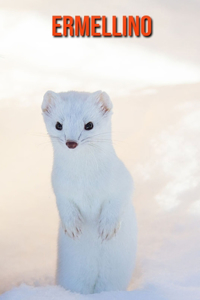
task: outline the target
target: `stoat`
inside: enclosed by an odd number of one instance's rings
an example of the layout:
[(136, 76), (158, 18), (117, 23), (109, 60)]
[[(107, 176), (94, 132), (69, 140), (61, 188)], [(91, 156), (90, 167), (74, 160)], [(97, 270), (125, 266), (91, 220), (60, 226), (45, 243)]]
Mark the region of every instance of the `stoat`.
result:
[(43, 115), (47, 130), (52, 142), (54, 153), (54, 160), (52, 174), (52, 185), (56, 198), (60, 219), (58, 248), (57, 283), (69, 291), (87, 294), (105, 291), (125, 290), (129, 286), (135, 263), (137, 230), (134, 209), (132, 204), (133, 184), (131, 175), (123, 163), (117, 156), (113, 147), (111, 133), (112, 102), (105, 92), (99, 91), (92, 93), (69, 91), (71, 92), (57, 93), (48, 90), (44, 96), (42, 107)]

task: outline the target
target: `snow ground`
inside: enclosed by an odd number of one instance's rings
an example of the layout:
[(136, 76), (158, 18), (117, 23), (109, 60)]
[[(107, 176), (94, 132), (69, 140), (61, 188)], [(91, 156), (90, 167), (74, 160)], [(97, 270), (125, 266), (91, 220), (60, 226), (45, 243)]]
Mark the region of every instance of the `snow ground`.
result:
[(87, 295), (82, 295), (69, 292), (60, 287), (56, 286), (38, 287), (34, 288), (23, 284), (20, 288), (15, 288), (11, 291), (6, 293), (2, 296), (0, 296), (0, 299), (9, 300), (11, 299), (14, 300), (28, 299), (33, 300), (37, 299), (38, 300), (61, 300), (59, 299), (68, 300), (87, 300), (91, 299), (108, 300), (116, 299), (135, 300), (133, 299), (142, 300), (150, 299), (155, 300), (162, 300), (166, 299), (161, 295), (158, 295), (154, 288), (152, 287), (146, 290), (126, 292), (104, 292), (99, 294)]

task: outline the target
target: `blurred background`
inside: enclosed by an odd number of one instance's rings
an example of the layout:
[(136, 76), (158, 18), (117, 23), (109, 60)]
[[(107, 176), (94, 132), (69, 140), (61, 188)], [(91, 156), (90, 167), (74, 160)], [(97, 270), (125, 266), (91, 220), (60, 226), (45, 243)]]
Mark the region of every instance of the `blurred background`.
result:
[[(0, 293), (22, 283), (37, 285), (54, 284), (56, 264), (56, 251), (58, 223), (58, 215), (50, 180), (52, 164), (52, 148), (43, 123), (40, 107), (44, 93), (49, 89), (56, 92), (72, 90), (93, 92), (100, 89), (106, 91), (110, 96), (114, 104), (113, 127), (113, 140), (118, 155), (125, 163), (133, 175), (135, 183), (135, 193), (133, 201), (136, 209), (139, 231), (137, 264), (130, 289), (141, 288), (149, 284), (161, 287), (174, 296), (177, 291), (195, 299), (199, 299), (200, 265), (200, 166), (200, 42), (199, 36), (200, 20), (200, 2), (196, 0), (189, 1), (155, 0), (95, 1), (68, 1), (60, 0), (54, 1), (8, 0), (0, 2), (0, 183)], [(104, 15), (108, 17), (108, 30), (111, 29), (113, 15), (117, 16), (120, 30), (122, 15), (149, 15), (153, 20), (153, 35), (149, 38), (140, 37), (124, 38), (52, 38), (52, 15)]]

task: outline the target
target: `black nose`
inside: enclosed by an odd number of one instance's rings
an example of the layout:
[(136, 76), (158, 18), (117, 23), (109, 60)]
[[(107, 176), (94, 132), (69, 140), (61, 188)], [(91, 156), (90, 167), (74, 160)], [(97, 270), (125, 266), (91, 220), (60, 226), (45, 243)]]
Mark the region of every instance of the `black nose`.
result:
[(69, 148), (73, 149), (77, 147), (78, 144), (74, 141), (67, 141), (66, 144), (68, 147)]

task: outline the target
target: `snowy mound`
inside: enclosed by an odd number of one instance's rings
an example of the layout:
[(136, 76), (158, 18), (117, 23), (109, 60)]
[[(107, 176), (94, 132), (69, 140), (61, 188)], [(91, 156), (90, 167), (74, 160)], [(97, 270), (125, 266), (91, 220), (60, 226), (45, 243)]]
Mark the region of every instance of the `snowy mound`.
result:
[(82, 295), (69, 292), (58, 286), (36, 287), (34, 288), (26, 285), (22, 285), (18, 288), (15, 288), (1, 296), (0, 297), (1, 300), (62, 300), (85, 300), (89, 299), (104, 300), (116, 300), (120, 299), (127, 300), (135, 300), (133, 299), (141, 300), (145, 300), (149, 299), (156, 300), (164, 300), (160, 293), (156, 292), (154, 288), (150, 288), (146, 290), (126, 292), (104, 292), (99, 294), (87, 295)]

